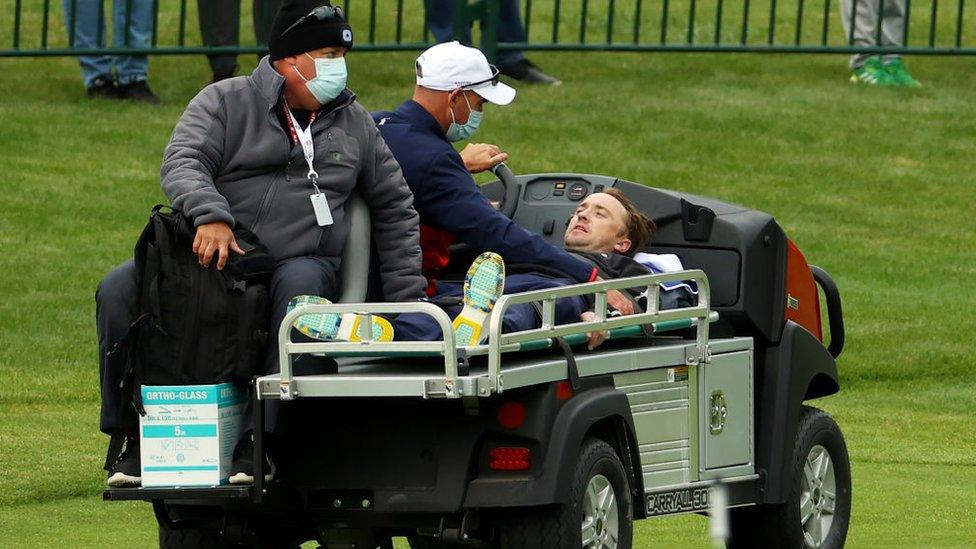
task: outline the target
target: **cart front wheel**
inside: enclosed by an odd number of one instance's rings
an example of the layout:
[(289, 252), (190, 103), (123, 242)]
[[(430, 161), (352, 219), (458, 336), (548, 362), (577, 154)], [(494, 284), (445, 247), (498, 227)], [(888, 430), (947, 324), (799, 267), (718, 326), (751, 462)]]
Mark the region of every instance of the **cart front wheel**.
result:
[(844, 546), (850, 518), (851, 504), (851, 485), (850, 466), (845, 442), (839, 426), (828, 414), (816, 408), (803, 406), (800, 416), (791, 464), (790, 488), (786, 502), (776, 505), (762, 505), (731, 510), (731, 539), (727, 545), (731, 549), (754, 547), (809, 549), (839, 549)]

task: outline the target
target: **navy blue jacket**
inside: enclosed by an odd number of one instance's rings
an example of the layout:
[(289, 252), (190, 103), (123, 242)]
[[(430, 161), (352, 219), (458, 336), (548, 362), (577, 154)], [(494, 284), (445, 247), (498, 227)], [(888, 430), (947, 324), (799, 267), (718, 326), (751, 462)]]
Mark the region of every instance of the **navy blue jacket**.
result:
[(408, 100), (392, 112), (374, 112), (373, 116), (383, 137), (399, 164), (407, 183), (414, 195), (414, 206), (420, 216), (424, 274), (430, 279), (435, 278), (450, 260), (446, 248), (455, 238), (479, 251), (494, 251), (510, 263), (543, 265), (561, 271), (581, 283), (595, 279), (596, 271), (593, 266), (548, 243), (540, 236), (524, 229), (496, 210), (478, 188), (458, 153), (447, 140), (444, 132), (435, 118), (416, 102)]

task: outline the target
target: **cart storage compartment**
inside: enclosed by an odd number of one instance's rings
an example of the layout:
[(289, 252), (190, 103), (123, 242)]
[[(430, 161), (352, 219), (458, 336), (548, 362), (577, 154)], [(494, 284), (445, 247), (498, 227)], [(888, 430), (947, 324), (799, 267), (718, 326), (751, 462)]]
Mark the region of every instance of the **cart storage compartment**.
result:
[[(753, 421), (752, 360), (750, 352), (742, 351), (713, 356), (710, 363), (704, 365), (700, 381), (702, 406), (699, 412), (699, 430), (703, 448), (702, 464), (703, 478), (709, 478), (714, 470), (743, 465), (747, 473), (751, 473), (753, 457)], [(728, 476), (728, 472), (723, 472), (721, 476)]]

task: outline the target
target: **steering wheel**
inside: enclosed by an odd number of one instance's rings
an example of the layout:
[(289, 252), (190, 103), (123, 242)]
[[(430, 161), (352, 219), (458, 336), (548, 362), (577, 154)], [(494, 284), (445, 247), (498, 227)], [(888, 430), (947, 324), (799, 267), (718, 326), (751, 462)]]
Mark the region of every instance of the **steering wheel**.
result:
[(512, 218), (518, 204), (519, 186), (515, 179), (513, 172), (509, 169), (505, 163), (500, 163), (491, 168), (491, 170), (503, 186), (504, 192), (498, 207), (499, 211), (508, 218)]

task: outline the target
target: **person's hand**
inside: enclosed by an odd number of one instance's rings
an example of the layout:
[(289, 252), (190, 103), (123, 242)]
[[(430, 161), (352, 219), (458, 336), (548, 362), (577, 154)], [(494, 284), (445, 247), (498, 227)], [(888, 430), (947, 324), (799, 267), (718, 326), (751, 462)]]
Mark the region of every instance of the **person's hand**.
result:
[(508, 159), (508, 154), (501, 151), (499, 147), (493, 144), (481, 143), (470, 143), (459, 153), (467, 170), (472, 173), (478, 173), (492, 168)]
[(607, 292), (607, 301), (609, 306), (624, 315), (631, 315), (635, 312), (634, 309), (633, 302), (629, 299), (619, 290), (611, 290)]
[[(587, 346), (588, 350), (593, 350), (605, 341), (609, 334), (606, 330), (600, 330), (599, 331), (589, 332), (587, 334)], [(592, 322), (596, 320), (596, 314), (592, 311), (585, 311), (580, 316), (582, 322)]]
[(230, 227), (226, 222), (218, 221), (197, 226), (195, 237), (192, 246), (192, 250), (198, 257), (199, 264), (204, 267), (209, 267), (215, 253), (218, 254), (216, 269), (221, 270), (225, 267), (230, 250), (242, 256), (245, 253), (238, 245)]
[[(607, 302), (610, 307), (624, 315), (631, 315), (635, 312), (633, 302), (618, 290), (609, 290), (607, 293)], [(600, 281), (605, 280), (601, 277), (597, 277), (595, 281)]]

